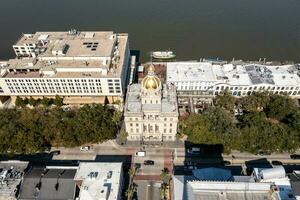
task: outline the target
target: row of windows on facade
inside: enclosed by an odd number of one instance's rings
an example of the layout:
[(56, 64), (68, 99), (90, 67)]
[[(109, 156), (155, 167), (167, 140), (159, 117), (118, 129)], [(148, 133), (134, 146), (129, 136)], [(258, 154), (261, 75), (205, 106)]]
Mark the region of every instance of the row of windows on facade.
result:
[[(131, 136), (129, 137), (133, 140), (141, 140), (142, 139), (141, 136)], [(168, 139), (171, 140), (173, 139), (173, 136), (162, 136), (162, 139), (164, 140)], [(150, 139), (150, 138), (145, 138), (147, 137), (143, 136), (143, 139)], [(151, 136), (154, 138), (151, 138), (152, 139), (159, 139), (156, 137)]]
[(204, 82), (199, 81), (187, 82), (182, 81), (178, 82), (174, 82), (175, 86), (188, 85), (199, 85), (197, 86), (202, 85), (210, 86), (215, 84), (213, 83), (215, 82), (211, 82), (203, 81)]
[(149, 104), (147, 103), (152, 104), (158, 104), (160, 102), (158, 100), (152, 101), (154, 100), (148, 100), (148, 102), (145, 98), (144, 104)]
[[(69, 83), (75, 82), (76, 83), (81, 83), (79, 82), (87, 83), (85, 82), (94, 83), (92, 82), (100, 83), (101, 81), (101, 79), (73, 79), (75, 80), (71, 79), (5, 79), (5, 82), (9, 83), (10, 82), (28, 82), (28, 83), (32, 82), (36, 83), (40, 82), (43, 83), (45, 82), (50, 83), (52, 82), (57, 83), (61, 82), (62, 83), (68, 82)], [(107, 81), (109, 85), (113, 85), (113, 83), (117, 84), (120, 83), (120, 80), (118, 79), (111, 80), (113, 79), (108, 79)]]
[[(202, 86), (204, 87), (200, 86), (182, 86), (181, 85), (180, 90), (206, 90), (212, 88), (210, 87)], [(180, 88), (178, 87), (177, 87), (178, 89)]]
[[(158, 119), (159, 119), (159, 115), (145, 115), (143, 116), (145, 120), (145, 118), (151, 119), (149, 118)], [(129, 118), (130, 121), (133, 121), (134, 119), (133, 118)], [(140, 119), (136, 118), (135, 117), (135, 121), (140, 121), (138, 120)], [(169, 118), (164, 118), (164, 121), (167, 121), (168, 119)], [(170, 121), (173, 121), (173, 118), (170, 118)]]
[[(279, 94), (294, 95), (300, 95), (300, 91), (288, 91), (290, 92), (284, 91), (267, 91), (271, 94)], [(231, 94), (235, 96), (241, 96), (250, 95), (255, 91), (233, 91)], [(225, 92), (222, 91), (217, 91), (213, 93), (216, 95), (221, 94)]]
[[(163, 129), (163, 133), (167, 133), (167, 129)], [(135, 128), (136, 132), (136, 134), (137, 132), (138, 134), (140, 129), (137, 128), (136, 130)], [(132, 134), (133, 132), (134, 134), (134, 129), (132, 128), (130, 130)], [(172, 133), (172, 129), (169, 129), (169, 133)], [(152, 130), (147, 131), (150, 132), (150, 133), (154, 131)], [(147, 132), (146, 128), (145, 130), (144, 128), (144, 132)], [(155, 132), (158, 132), (160, 130), (155, 130)]]
[[(94, 87), (95, 85), (97, 86), (101, 86), (101, 83), (74, 83), (76, 84), (70, 83), (19, 83), (13, 82), (15, 83), (8, 83), (10, 82), (6, 83), (9, 86), (17, 86), (21, 85), (22, 86), (34, 86), (39, 87), (40, 85), (43, 86), (54, 86), (52, 85), (59, 86), (85, 86)], [(115, 86), (120, 86), (118, 82)], [(111, 87), (113, 87), (112, 85)]]
[[(171, 127), (174, 125), (171, 123), (168, 125)], [(136, 123), (136, 127), (140, 126), (139, 125), (139, 123)], [(164, 127), (167, 127), (167, 125), (168, 124), (164, 123)], [(133, 123), (130, 123), (130, 126), (133, 127)], [(152, 127), (151, 125), (150, 127)], [(144, 126), (145, 128), (145, 125)], [(156, 124), (156, 126), (157, 126), (157, 125)]]
[[(230, 91), (237, 90), (249, 90), (253, 91), (253, 90), (257, 91), (264, 90), (272, 90), (270, 91), (279, 90), (299, 90), (299, 87), (265, 87), (264, 86), (258, 87), (257, 86), (253, 87), (236, 87), (220, 86), (222, 87), (218, 86), (214, 89), (217, 91), (230, 90)], [(213, 87), (209, 87), (193, 86), (182, 86), (181, 85), (180, 90), (204, 90), (213, 89)]]
[[(51, 88), (54, 85), (51, 83), (32, 83), (34, 84), (30, 83), (7, 83), (8, 87), (13, 86), (17, 87), (20, 86), (25, 87), (29, 86), (29, 87), (33, 86), (38, 87), (42, 86), (46, 87), (47, 86)], [(75, 83), (76, 88), (77, 87), (84, 87), (82, 88), (89, 86), (89, 88), (92, 88), (96, 86), (99, 87), (101, 87), (101, 84), (99, 83), (93, 84), (95, 83), (88, 83), (90, 84), (84, 83)], [(73, 83), (67, 83), (69, 84), (63, 83), (55, 83), (53, 84), (57, 87), (62, 87), (66, 86), (73, 87), (74, 85)], [(116, 90), (120, 90), (120, 83), (116, 83), (113, 87), (113, 85), (109, 86), (109, 90), (113, 90), (115, 86)]]
[(46, 90), (22, 90), (18, 89), (14, 90), (15, 89), (10, 89), (10, 92), (13, 93), (18, 93), (22, 94), (27, 93), (39, 93), (37, 94), (44, 93), (52, 93), (56, 94), (61, 93), (96, 93), (96, 92), (97, 91), (97, 93), (103, 93), (102, 92), (102, 90), (90, 90), (91, 91), (85, 90), (83, 90), (83, 92), (80, 90), (75, 91), (75, 90)]
[[(87, 88), (89, 87), (82, 87), (84, 88), (76, 87), (76, 89), (73, 87), (68, 88), (66, 87), (59, 88), (61, 87), (48, 87), (50, 88), (44, 87), (41, 88), (39, 87), (34, 88), (32, 87), (9, 87), (10, 92), (13, 93), (36, 93), (83, 93), (102, 93), (102, 88), (100, 87), (94, 88), (96, 87)], [(121, 93), (121, 92), (120, 88), (115, 90), (113, 89), (109, 90), (109, 93)]]
[(232, 90), (230, 91), (235, 90), (272, 90), (270, 91), (279, 90), (299, 90), (299, 87), (279, 87), (277, 86), (278, 87), (272, 86), (274, 87), (269, 86), (267, 87), (263, 86), (257, 87), (259, 86), (249, 87), (236, 87), (238, 86), (234, 87), (222, 86), (218, 87), (217, 85), (216, 90)]

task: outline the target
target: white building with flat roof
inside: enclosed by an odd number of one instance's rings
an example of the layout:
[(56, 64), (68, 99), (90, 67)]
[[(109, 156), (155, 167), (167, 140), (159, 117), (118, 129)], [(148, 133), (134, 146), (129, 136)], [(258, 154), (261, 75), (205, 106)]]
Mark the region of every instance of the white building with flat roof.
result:
[(118, 200), (122, 199), (121, 192), (122, 194), (123, 176), (122, 163), (112, 163), (90, 162), (81, 162), (78, 168), (74, 180), (78, 183), (76, 184), (80, 187), (80, 191), (78, 200)]
[(258, 181), (252, 176), (236, 176), (232, 175), (230, 170), (218, 168), (203, 168), (203, 169), (192, 170), (192, 175), (179, 175), (173, 176), (173, 183), (174, 187), (173, 192), (174, 200), (207, 200), (211, 199), (218, 200), (251, 200), (294, 200), (292, 196), (288, 198), (281, 196), (277, 186), (272, 180)]
[(128, 34), (119, 34), (112, 32), (90, 32), (72, 30), (68, 32), (37, 32), (34, 34), (23, 34), (13, 47), (17, 57), (6, 62), (1, 62), (0, 85), (0, 96), (23, 97), (30, 97), (39, 98), (44, 96), (51, 97), (58, 95), (64, 98), (65, 103), (75, 104), (92, 103), (102, 103), (105, 101), (112, 103), (118, 100), (122, 101), (129, 77), (130, 53), (129, 49)]
[(167, 64), (167, 75), (166, 79), (168, 84), (174, 84), (176, 87), (179, 95), (200, 95), (215, 96), (227, 90), (234, 96), (243, 96), (250, 95), (252, 92), (265, 91), (276, 94), (286, 94), (292, 97), (299, 98), (300, 96), (300, 87), (299, 66), (295, 65), (281, 65), (277, 66), (271, 65), (265, 65), (253, 63), (237, 64), (232, 63), (226, 64), (214, 64), (210, 62), (174, 62)]

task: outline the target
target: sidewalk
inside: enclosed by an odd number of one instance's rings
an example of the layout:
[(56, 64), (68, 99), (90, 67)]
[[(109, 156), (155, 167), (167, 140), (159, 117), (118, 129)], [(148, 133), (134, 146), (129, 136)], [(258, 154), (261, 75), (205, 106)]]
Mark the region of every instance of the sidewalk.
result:
[(145, 141), (144, 140), (143, 145), (141, 141), (126, 141), (126, 142), (121, 144), (117, 139), (113, 141), (115, 142), (115, 144), (120, 146), (121, 147), (133, 147), (140, 148), (146, 146), (144, 147), (162, 148), (184, 148), (184, 142), (183, 140), (169, 141), (162, 142), (158, 141), (153, 142), (151, 141)]

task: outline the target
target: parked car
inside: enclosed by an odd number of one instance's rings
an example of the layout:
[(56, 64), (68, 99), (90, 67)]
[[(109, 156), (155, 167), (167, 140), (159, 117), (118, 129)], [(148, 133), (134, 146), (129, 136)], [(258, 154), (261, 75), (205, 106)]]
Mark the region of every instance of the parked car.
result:
[(294, 160), (299, 159), (300, 159), (300, 155), (298, 154), (294, 154), (290, 155), (290, 158)]
[(60, 154), (60, 150), (54, 150), (56, 151), (51, 151), (50, 154), (55, 155), (59, 155)]
[(154, 165), (154, 161), (152, 160), (145, 160), (144, 163), (144, 165)]
[(265, 156), (270, 155), (272, 154), (268, 151), (265, 151), (261, 150), (257, 152), (259, 153), (256, 155)]
[(196, 155), (200, 155), (201, 152), (199, 147), (192, 147), (187, 149), (187, 153)]
[(137, 151), (135, 154), (135, 156), (141, 157), (145, 157), (146, 155), (146, 151)]
[(135, 163), (135, 168), (137, 169), (141, 168), (141, 163)]
[(280, 165), (284, 164), (280, 161), (274, 160), (270, 163), (272, 163), (272, 165)]
[(92, 148), (89, 146), (81, 146), (80, 149), (80, 151), (88, 151)]

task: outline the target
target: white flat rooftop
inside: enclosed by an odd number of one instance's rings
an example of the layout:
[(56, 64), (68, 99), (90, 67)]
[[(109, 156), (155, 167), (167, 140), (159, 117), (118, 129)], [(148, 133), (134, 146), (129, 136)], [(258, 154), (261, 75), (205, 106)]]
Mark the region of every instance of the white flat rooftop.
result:
[(189, 62), (172, 62), (167, 64), (167, 80), (170, 81), (197, 81), (201, 80), (212, 81), (217, 81), (216, 77), (212, 69), (212, 67), (210, 63)]
[(16, 43), (17, 46), (27, 44), (40, 44), (40, 41), (47, 41), (46, 46), (46, 51), (39, 56), (52, 56), (52, 50), (60, 49), (64, 45), (66, 44), (68, 49), (66, 52), (66, 56), (91, 56), (110, 57), (112, 53), (115, 40), (115, 34), (110, 31), (102, 31), (100, 32), (79, 32), (72, 34), (68, 32), (37, 32), (33, 34), (26, 34), (22, 35), (20, 39)]
[(297, 73), (299, 72), (294, 65), (280, 65), (276, 66), (264, 65), (254, 63), (240, 64), (224, 64), (222, 65), (218, 64), (214, 64), (206, 62), (175, 62), (167, 64), (167, 82), (211, 82), (215, 84), (224, 83), (230, 85), (244, 86), (251, 85), (265, 84), (283, 86), (296, 86), (300, 84), (300, 78)]
[(120, 186), (121, 188), (121, 182), (123, 174), (122, 173), (122, 163), (111, 163), (89, 162), (82, 162), (79, 166), (75, 176), (74, 180), (82, 180), (81, 188), (79, 196), (79, 200), (103, 200), (101, 199), (110, 200), (114, 200), (118, 199), (119, 191)]

